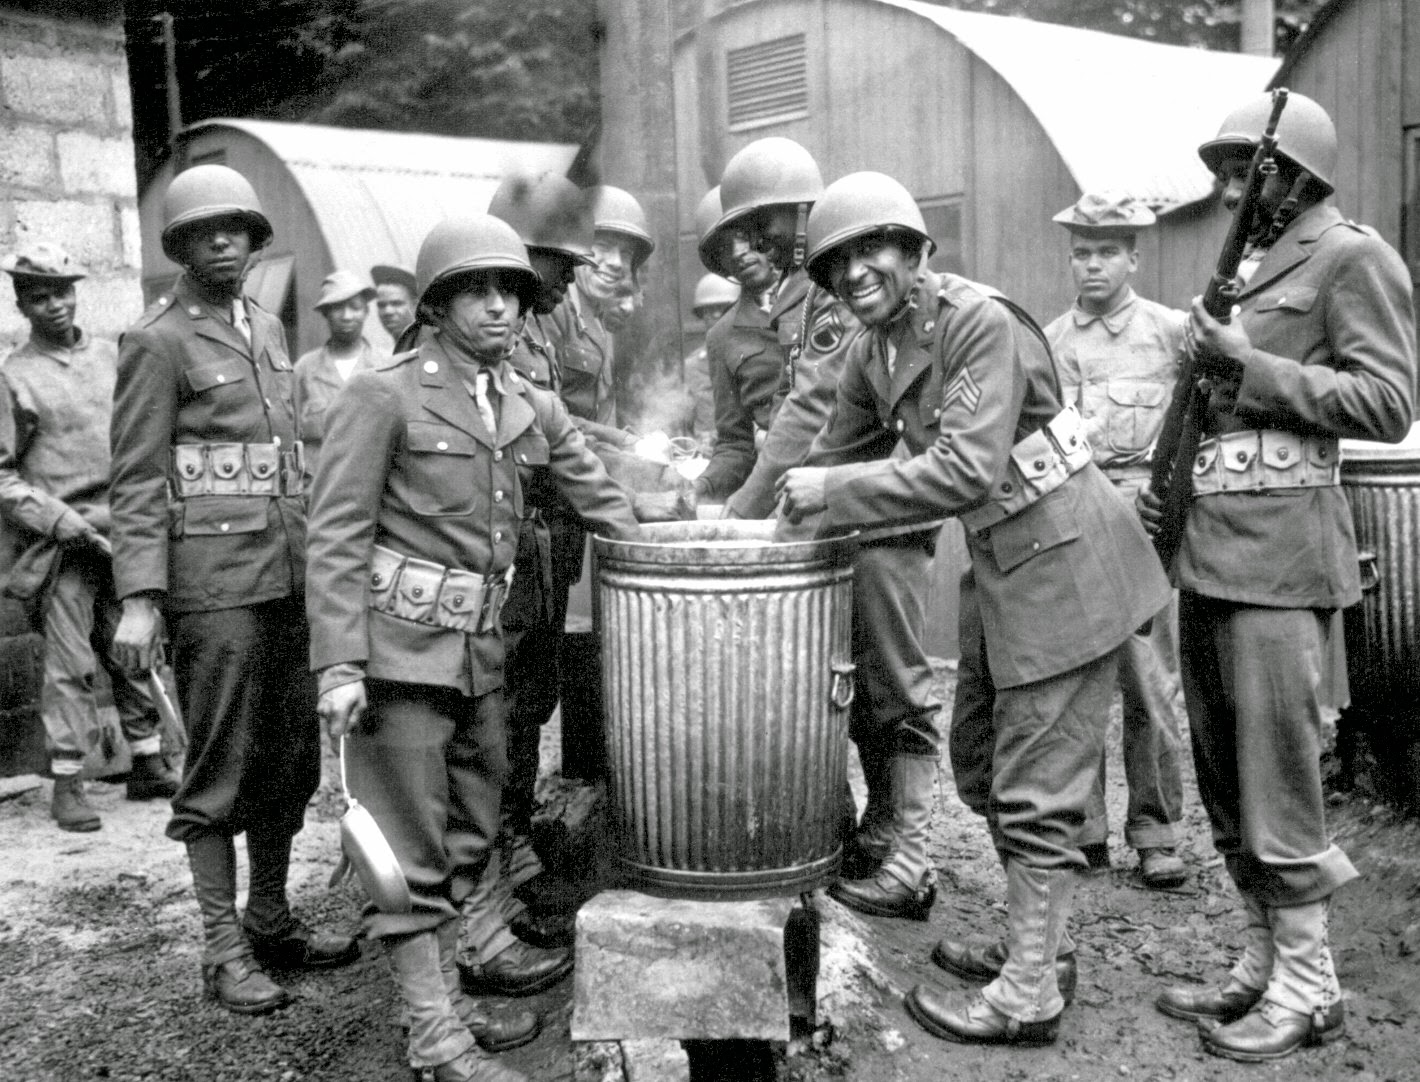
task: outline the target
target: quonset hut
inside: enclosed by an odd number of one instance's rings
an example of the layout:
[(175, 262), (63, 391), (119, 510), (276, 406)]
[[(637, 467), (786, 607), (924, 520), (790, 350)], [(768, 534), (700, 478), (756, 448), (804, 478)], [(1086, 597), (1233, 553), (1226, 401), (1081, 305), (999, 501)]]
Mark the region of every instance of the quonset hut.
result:
[[(201, 121), (185, 130), (182, 159), (187, 166), (206, 163), (226, 164), (250, 180), (274, 229), (274, 239), (248, 278), (247, 292), (284, 321), (293, 358), (323, 343), (327, 326), (312, 309), (324, 277), (337, 267), (365, 273), (374, 264), (398, 264), (413, 268), (419, 245), (431, 227), (446, 216), (484, 210), (501, 179), (512, 170), (565, 172), (575, 157), (576, 146), (362, 130), (266, 121), (223, 119)], [(169, 287), (179, 270), (161, 251), (162, 197), (175, 171), (170, 162), (153, 179), (139, 201), (142, 237), (144, 297), (149, 302)], [(372, 344), (390, 344), (372, 308), (366, 330)]]
[(1049, 218), (1089, 189), (1120, 189), (1158, 211), (1161, 226), (1143, 239), (1138, 287), (1144, 295), (1181, 306), (1205, 285), (1226, 227), (1212, 179), (1195, 154), (1235, 104), (1262, 91), (1279, 64), (1275, 59), (1172, 46), (1016, 18), (967, 13), (914, 0), (744, 0), (706, 6), (722, 9), (676, 37), (675, 60), (682, 282), (694, 283), (699, 274), (691, 212), (732, 154), (751, 140), (774, 134), (795, 139), (815, 153), (827, 181), (856, 170), (875, 169), (897, 177), (914, 193), (941, 248), (936, 264), (1001, 288), (1046, 322), (1072, 301), (1063, 233)]

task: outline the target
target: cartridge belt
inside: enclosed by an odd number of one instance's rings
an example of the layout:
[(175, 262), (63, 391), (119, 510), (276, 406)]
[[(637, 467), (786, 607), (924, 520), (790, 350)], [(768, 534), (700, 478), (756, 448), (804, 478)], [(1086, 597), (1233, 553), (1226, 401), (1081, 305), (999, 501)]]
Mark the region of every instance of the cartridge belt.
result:
[(1284, 431), (1263, 429), (1233, 432), (1202, 441), (1193, 462), (1193, 493), (1195, 497), (1231, 492), (1258, 492), (1270, 490), (1337, 486), (1340, 482), (1339, 442), (1334, 438), (1306, 436)]
[(476, 634), (496, 630), (501, 612), (514, 576), (514, 567), (510, 565), (504, 573), (486, 576), (403, 555), (376, 544), (371, 561), (369, 607), (385, 614), (419, 623)]
[(1017, 514), (1059, 487), (1091, 461), (1092, 455), (1081, 418), (1074, 406), (1067, 406), (1042, 428), (1025, 437), (1011, 449), (1005, 478), (993, 485), (991, 498), (987, 503), (959, 516), (963, 526), (972, 533), (985, 529)]
[(304, 458), (302, 442), (296, 440), (288, 451), (279, 443), (185, 443), (172, 446), (172, 468), (173, 488), (179, 499), (211, 495), (267, 497), (280, 496), (299, 496), (303, 494)]

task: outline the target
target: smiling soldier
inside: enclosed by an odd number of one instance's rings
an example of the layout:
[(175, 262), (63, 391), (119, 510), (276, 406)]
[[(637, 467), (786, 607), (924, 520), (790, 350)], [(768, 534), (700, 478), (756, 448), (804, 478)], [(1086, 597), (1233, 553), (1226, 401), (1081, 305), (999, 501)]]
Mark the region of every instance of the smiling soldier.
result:
[[(879, 173), (856, 173), (829, 185), (809, 216), (807, 269), (816, 283), (844, 300), (867, 329), (851, 346), (830, 421), (814, 442), (805, 467), (788, 470), (779, 487), (788, 524), (812, 518), (818, 534), (956, 516), (965, 527), (972, 568), (962, 581), (960, 674), (950, 742), (954, 774), (964, 803), (986, 817), (1006, 874), (1008, 929), (999, 973), (972, 1003), (954, 1007), (928, 986), (919, 985), (908, 998), (909, 1011), (931, 1033), (960, 1042), (1038, 1044), (1055, 1041), (1066, 998), (1056, 965), (1084, 858), (1077, 845), (1091, 778), (1099, 763), (1119, 646), (1168, 601), (1168, 585), (1141, 525), (1094, 465), (1075, 409), (1061, 407), (1059, 384), (1042, 333), (1019, 308), (987, 287), (925, 269), (932, 245), (914, 198), (896, 181)], [(908, 455), (893, 454), (900, 440)]]

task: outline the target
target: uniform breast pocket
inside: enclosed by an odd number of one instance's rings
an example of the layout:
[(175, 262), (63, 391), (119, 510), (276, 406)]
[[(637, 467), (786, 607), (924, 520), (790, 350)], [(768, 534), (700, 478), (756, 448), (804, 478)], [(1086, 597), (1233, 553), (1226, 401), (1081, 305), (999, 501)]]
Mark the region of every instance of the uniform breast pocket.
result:
[(268, 524), (269, 500), (262, 497), (234, 496), (212, 496), (195, 498), (185, 501), (181, 523), (177, 528), (184, 537), (240, 535), (264, 531)]
[(562, 396), (574, 414), (592, 417), (596, 402), (599, 380), (605, 360), (598, 351), (574, 342), (566, 346), (561, 357), (562, 379)]
[(242, 385), (249, 377), (249, 366), (246, 361), (238, 358), (231, 358), (201, 364), (188, 368), (185, 373), (186, 380), (192, 392), (197, 395), (210, 394), (220, 394), (224, 388)]
[(407, 452), (401, 461), (406, 498), (415, 513), (433, 516), (467, 515), (473, 510), (476, 497), (475, 457), (477, 444), (472, 436), (458, 429), (426, 422), (411, 422), (408, 427)]
[(1105, 428), (1107, 441), (1111, 449), (1122, 452), (1135, 452), (1145, 450), (1156, 437), (1167, 406), (1168, 389), (1163, 382), (1135, 379), (1119, 380), (1111, 379), (1106, 386), (1108, 419)]

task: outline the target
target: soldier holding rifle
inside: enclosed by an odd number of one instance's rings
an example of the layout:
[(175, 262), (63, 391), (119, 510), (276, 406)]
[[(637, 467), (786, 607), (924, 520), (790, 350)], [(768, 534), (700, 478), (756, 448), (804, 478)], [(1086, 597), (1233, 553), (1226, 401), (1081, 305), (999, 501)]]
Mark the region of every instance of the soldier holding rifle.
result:
[[(1348, 221), (1328, 202), (1337, 161), (1335, 128), (1323, 108), (1292, 94), (1278, 117), (1274, 97), (1254, 100), (1236, 110), (1198, 152), (1222, 183), (1225, 206), (1235, 207), (1245, 247), (1224, 252), (1221, 278), (1241, 280), (1235, 298), (1216, 288), (1194, 301), (1187, 330), (1193, 372), (1188, 374), (1193, 410), (1181, 426), (1185, 438), (1169, 488), (1191, 481), (1192, 498), (1184, 500), (1174, 573), (1180, 590), (1181, 668), (1200, 792), (1212, 822), (1214, 842), (1247, 909), (1245, 951), (1221, 987), (1168, 989), (1156, 1003), (1166, 1015), (1218, 1025), (1202, 1034), (1207, 1051), (1241, 1061), (1267, 1061), (1344, 1033), (1344, 1007), (1326, 936), (1331, 894), (1358, 873), (1327, 834), (1319, 765), (1321, 734), (1319, 690), (1331, 614), (1361, 599), (1352, 519), (1338, 481), (1338, 438), (1399, 441), (1410, 427), (1416, 380), (1415, 327), (1409, 280), (1401, 258), (1369, 228)], [(1138, 504), (1157, 541), (1165, 510), (1157, 474)], [(1202, 440), (1188, 455), (1186, 436), (1194, 424)]]

